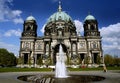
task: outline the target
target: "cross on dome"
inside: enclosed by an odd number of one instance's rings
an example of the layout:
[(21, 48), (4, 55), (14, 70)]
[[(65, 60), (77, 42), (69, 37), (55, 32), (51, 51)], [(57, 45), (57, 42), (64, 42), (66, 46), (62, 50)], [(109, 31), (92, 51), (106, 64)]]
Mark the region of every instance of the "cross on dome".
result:
[(62, 1), (59, 1), (59, 5), (58, 10), (60, 13), (62, 11), (61, 2)]

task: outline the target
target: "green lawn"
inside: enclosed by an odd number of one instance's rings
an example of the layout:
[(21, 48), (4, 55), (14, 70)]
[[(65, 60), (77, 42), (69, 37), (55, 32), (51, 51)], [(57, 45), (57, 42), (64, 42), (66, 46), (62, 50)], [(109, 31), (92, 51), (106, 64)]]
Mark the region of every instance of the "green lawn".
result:
[(39, 72), (52, 71), (52, 69), (48, 68), (0, 68), (0, 72), (31, 72), (29, 71), (33, 72), (37, 72), (38, 71)]
[[(70, 71), (102, 71), (103, 69), (103, 67), (100, 67), (96, 68), (69, 68)], [(120, 70), (120, 67), (107, 67), (107, 70)]]
[[(0, 68), (0, 72), (49, 72), (53, 70), (49, 68)], [(68, 68), (69, 71), (101, 71), (104, 69), (101, 67), (97, 68)], [(120, 67), (107, 67), (107, 70), (120, 70)]]

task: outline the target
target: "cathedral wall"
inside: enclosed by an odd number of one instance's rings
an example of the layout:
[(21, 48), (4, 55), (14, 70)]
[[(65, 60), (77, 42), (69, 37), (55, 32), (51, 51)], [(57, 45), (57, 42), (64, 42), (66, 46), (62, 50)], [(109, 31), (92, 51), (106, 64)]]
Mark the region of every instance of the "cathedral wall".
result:
[[(59, 9), (59, 11), (50, 16), (47, 23), (46, 23), (44, 35), (43, 37), (38, 37), (37, 34), (37, 24), (35, 19), (33, 16), (27, 17), (31, 19), (24, 21), (23, 31), (21, 35), (20, 52), (20, 56), (22, 60), (21, 64), (28, 65), (35, 65), (36, 68), (36, 65), (55, 65), (56, 63), (56, 57), (59, 53), (59, 46), (61, 43), (61, 45), (63, 49), (66, 61), (65, 63), (68, 65), (79, 65), (98, 64), (98, 62), (97, 62), (102, 56), (102, 50), (100, 33), (98, 30), (98, 24), (96, 19), (92, 15), (88, 15), (85, 19), (84, 26), (83, 25), (84, 31), (84, 36), (77, 35), (76, 28), (76, 27), (73, 21), (70, 16), (66, 13)], [(93, 18), (91, 19), (88, 18)], [(80, 32), (79, 30), (78, 32)]]

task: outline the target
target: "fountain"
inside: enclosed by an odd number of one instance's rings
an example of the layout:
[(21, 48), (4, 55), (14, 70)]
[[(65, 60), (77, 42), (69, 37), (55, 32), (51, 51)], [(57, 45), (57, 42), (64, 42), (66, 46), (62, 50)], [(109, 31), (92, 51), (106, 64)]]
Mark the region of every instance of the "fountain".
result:
[(69, 77), (67, 75), (65, 63), (64, 59), (64, 55), (63, 50), (61, 45), (60, 43), (59, 50), (59, 56), (56, 56), (56, 61), (57, 59), (55, 70), (55, 77), (58, 78), (64, 78)]

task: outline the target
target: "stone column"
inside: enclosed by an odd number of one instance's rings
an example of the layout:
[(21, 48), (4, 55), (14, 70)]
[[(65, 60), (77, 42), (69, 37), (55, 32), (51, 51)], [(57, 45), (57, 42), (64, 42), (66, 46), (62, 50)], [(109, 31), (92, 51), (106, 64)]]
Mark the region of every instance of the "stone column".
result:
[(33, 51), (30, 57), (30, 61), (32, 68), (34, 65), (34, 61), (35, 63), (34, 59), (35, 53), (34, 55)]
[(32, 66), (31, 65), (31, 53), (32, 52), (28, 53), (28, 67)]
[(104, 60), (103, 53), (101, 50), (100, 53), (101, 63), (104, 64)]
[(21, 63), (21, 68), (25, 67), (24, 66), (24, 55), (25, 54), (21, 53), (21, 61), (20, 59)]
[(92, 62), (92, 54), (90, 50), (89, 55), (89, 64), (93, 63)]
[(72, 49), (73, 42), (71, 40), (71, 56), (73, 56), (73, 47)]
[(91, 67), (92, 65), (91, 66), (92, 62), (92, 53), (93, 52), (89, 51), (88, 60), (88, 67)]
[(50, 56), (52, 64), (53, 64), (53, 60), (54, 54), (54, 49), (55, 48), (51, 47), (51, 56)]
[(91, 60), (92, 58), (92, 64), (94, 64), (94, 55), (95, 54), (91, 53), (92, 57)]
[(34, 55), (34, 61), (35, 59), (34, 63), (35, 61), (34, 65), (35, 63), (35, 68), (37, 68), (37, 54)]

